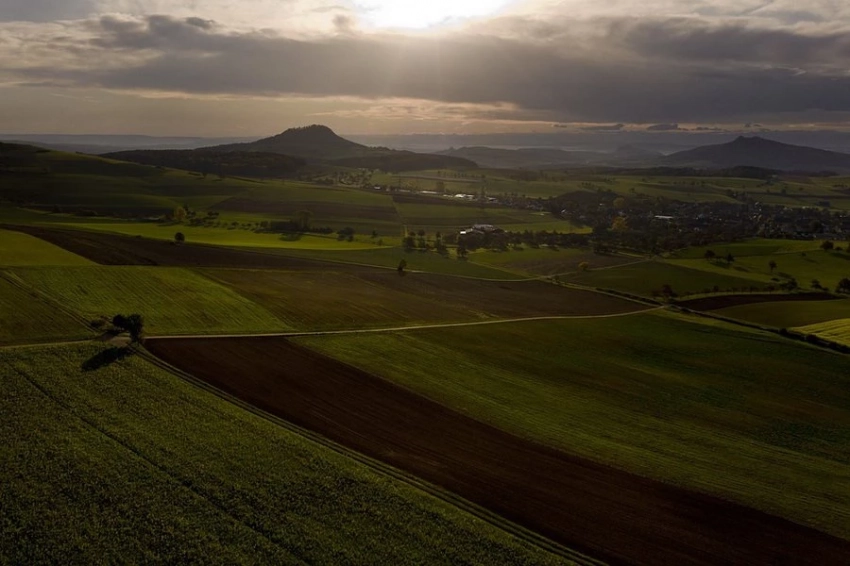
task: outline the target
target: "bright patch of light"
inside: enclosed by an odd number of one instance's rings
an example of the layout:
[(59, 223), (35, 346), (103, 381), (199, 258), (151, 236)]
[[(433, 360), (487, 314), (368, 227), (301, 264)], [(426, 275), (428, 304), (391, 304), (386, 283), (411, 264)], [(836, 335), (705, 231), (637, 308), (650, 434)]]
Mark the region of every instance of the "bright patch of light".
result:
[(424, 28), (456, 22), (460, 20), (491, 15), (508, 4), (511, 0), (363, 0), (356, 3), (365, 13), (366, 19), (375, 26), (385, 28)]

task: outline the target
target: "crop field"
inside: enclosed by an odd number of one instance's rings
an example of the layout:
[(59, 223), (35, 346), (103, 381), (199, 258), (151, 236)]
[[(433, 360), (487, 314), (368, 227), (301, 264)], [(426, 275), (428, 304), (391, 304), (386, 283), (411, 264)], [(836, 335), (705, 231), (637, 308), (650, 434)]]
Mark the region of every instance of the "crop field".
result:
[(850, 317), (800, 327), (795, 330), (820, 336), (843, 344), (850, 345)]
[(748, 241), (725, 244), (718, 244), (701, 247), (695, 247), (675, 252), (670, 255), (670, 259), (697, 259), (704, 260), (705, 250), (712, 249), (719, 257), (731, 253), (736, 259), (751, 256), (768, 256), (778, 254), (785, 254), (814, 251), (819, 250), (820, 241), (798, 240), (754, 239)]
[(165, 224), (134, 222), (107, 223), (101, 222), (91, 224), (79, 222), (69, 223), (64, 227), (88, 230), (96, 230), (134, 236), (138, 235), (149, 238), (172, 241), (177, 232), (183, 233), (187, 242), (215, 245), (241, 247), (345, 250), (372, 249), (379, 247), (372, 240), (362, 237), (353, 242), (341, 241), (336, 236), (304, 235), (289, 237), (271, 233), (258, 233), (249, 229), (221, 227), (195, 227), (176, 224)]
[[(437, 204), (423, 203), (396, 202), (396, 207), (405, 225), (410, 229), (424, 229), (429, 232), (434, 231), (469, 227), (475, 224), (491, 224), (501, 227), (518, 225), (533, 226), (538, 222), (551, 224), (554, 219), (550, 214), (542, 215), (531, 211), (519, 210), (496, 206), (480, 206), (458, 203), (447, 200)], [(560, 232), (569, 232), (572, 226), (569, 222), (562, 222)]]
[(29, 284), (89, 319), (104, 315), (110, 320), (116, 314), (142, 313), (145, 318), (146, 331), (151, 334), (224, 333), (283, 331), (287, 329), (286, 325), (267, 311), (231, 290), (189, 270), (178, 268), (124, 266), (43, 268), (18, 268), (13, 272)]
[(41, 265), (70, 266), (93, 265), (91, 261), (32, 236), (18, 232), (5, 230), (0, 230), (0, 267)]
[(122, 213), (152, 213), (169, 211), (190, 201), (200, 199), (206, 206), (255, 187), (258, 182), (230, 179), (205, 178), (186, 172), (138, 165), (92, 156), (52, 151), (36, 154), (33, 166), (35, 170), (50, 170), (49, 174), (37, 172), (6, 176), (0, 179), (0, 196), (10, 200), (28, 202), (44, 207), (58, 206), (70, 210), (90, 209)]
[(271, 220), (286, 220), (294, 218), (299, 211), (308, 211), (313, 214), (312, 221), (313, 226), (329, 226), (338, 230), (349, 225), (361, 233), (371, 233), (374, 229), (382, 235), (398, 235), (401, 231), (401, 221), (389, 195), (381, 193), (342, 187), (327, 187), (297, 183), (285, 183), (275, 187), (263, 187), (234, 197), (219, 203), (211, 209), (226, 215), (230, 213), (249, 213), (255, 215), (261, 215)]
[[(450, 489), (468, 499), (594, 557), (628, 563), (714, 564), (731, 560), (768, 563), (787, 559), (797, 563), (820, 564), (842, 559), (850, 550), (849, 542), (726, 501), (635, 476), (568, 455), (493, 428), (368, 373), (294, 345), (280, 338), (257, 339), (155, 340), (148, 343), (153, 352), (211, 384), (261, 408), (362, 452)], [(451, 379), (461, 387), (482, 376), (480, 370), (467, 377), (466, 357), (459, 360), (444, 359), (430, 371), (418, 363), (413, 373), (428, 373), (427, 382)], [(393, 334), (391, 347), (401, 346), (405, 356), (430, 357), (430, 351), (409, 350), (404, 344), (410, 335), (398, 342)], [(444, 368), (457, 360), (463, 368), (449, 373)], [(492, 384), (494, 391), (504, 393), (497, 382)]]
[(591, 250), (566, 248), (551, 249), (544, 247), (537, 249), (526, 247), (520, 250), (512, 250), (501, 252), (488, 250), (471, 253), (467, 260), (474, 263), (503, 269), (529, 276), (547, 276), (571, 274), (580, 272), (579, 265), (584, 262), (588, 263), (590, 269), (607, 268), (640, 261), (640, 257), (614, 254), (594, 254)]
[(17, 285), (8, 280), (10, 274), (0, 271), (0, 344), (28, 343), (61, 340), (87, 339), (93, 337), (93, 332), (72, 316), (58, 309), (56, 305), (49, 302), (39, 295)]
[(569, 281), (582, 285), (619, 290), (645, 296), (649, 296), (658, 291), (666, 284), (671, 285), (675, 293), (682, 294), (686, 293), (695, 294), (710, 291), (716, 286), (721, 290), (734, 289), (747, 289), (752, 286), (763, 287), (765, 284), (723, 273), (702, 271), (675, 264), (656, 261), (648, 261), (609, 269), (591, 269), (587, 272), (570, 275)]
[[(114, 362), (102, 345), (0, 350), (0, 373), (5, 389), (0, 401), (2, 443), (0, 477), (0, 563), (82, 563), (147, 562), (224, 564), (247, 563), (407, 563), (558, 564), (567, 563), (433, 496), (204, 391), (133, 355)], [(97, 362), (87, 371), (80, 368), (85, 362)]]
[[(779, 328), (790, 328), (820, 323), (842, 318), (850, 318), (850, 300), (843, 300), (838, 299), (819, 301), (797, 300), (770, 301), (722, 307), (719, 302), (718, 308), (710, 308), (711, 311), (723, 316)], [(690, 300), (682, 305), (700, 310), (700, 306), (692, 307)], [(793, 299), (793, 295), (777, 295), (777, 299), (786, 297)]]
[(373, 266), (396, 270), (401, 260), (407, 261), (407, 270), (418, 271), (473, 278), (505, 280), (517, 279), (517, 274), (500, 269), (474, 263), (468, 260), (459, 259), (454, 256), (444, 257), (434, 253), (415, 251), (407, 252), (401, 247), (384, 248), (367, 250), (338, 251), (282, 249), (273, 250), (276, 256), (321, 261)]
[(202, 270), (205, 275), (230, 287), (264, 307), (293, 328), (300, 330), (314, 330), (400, 326), (419, 323), (470, 322), (500, 318), (523, 318), (539, 316), (583, 316), (615, 314), (645, 310), (646, 306), (609, 296), (558, 286), (538, 281), (506, 282), (473, 280), (422, 273), (411, 273), (403, 277), (391, 271), (353, 273), (328, 271), (317, 272), (226, 270)]
[[(95, 231), (72, 230), (54, 227), (25, 225), (13, 227), (17, 231), (32, 235), (102, 265), (119, 265), (219, 267), (268, 268), (283, 269), (309, 269), (314, 270), (328, 267), (327, 263), (308, 259), (321, 252), (311, 251), (304, 255), (303, 259), (286, 255), (273, 253), (276, 248), (247, 248), (243, 249), (188, 243), (179, 245), (161, 240)], [(355, 251), (347, 251), (342, 254), (363, 253)], [(361, 269), (351, 265), (350, 269)], [(293, 253), (298, 250), (286, 250)]]
[(472, 327), (391, 334), (299, 338), (296, 342), (395, 383), (478, 420), (531, 440), (658, 480), (732, 500), (850, 540), (850, 361), (845, 357), (759, 333), (738, 331), (721, 324), (700, 324), (668, 316), (647, 314), (620, 318), (534, 322), (488, 327)]
[[(674, 264), (713, 273), (728, 273), (762, 282), (770, 282), (775, 278), (780, 281), (789, 277), (794, 277), (802, 288), (809, 288), (816, 279), (823, 287), (834, 289), (839, 281), (845, 277), (850, 277), (850, 253), (843, 251), (825, 251), (819, 249), (812, 251), (802, 251), (794, 253), (777, 253), (766, 255), (758, 255), (736, 256), (733, 264), (729, 265), (722, 261), (709, 262), (705, 260), (690, 259), (673, 261)], [(776, 262), (776, 267), (771, 274), (770, 261)]]

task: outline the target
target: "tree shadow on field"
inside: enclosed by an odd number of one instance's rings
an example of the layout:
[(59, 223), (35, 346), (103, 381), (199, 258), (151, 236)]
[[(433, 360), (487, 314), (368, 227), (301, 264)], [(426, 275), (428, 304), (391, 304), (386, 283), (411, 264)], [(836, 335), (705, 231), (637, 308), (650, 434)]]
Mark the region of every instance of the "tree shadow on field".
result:
[(84, 362), (81, 367), (82, 371), (86, 372), (90, 372), (98, 370), (108, 366), (129, 356), (132, 355), (132, 349), (125, 347), (112, 347), (100, 352)]

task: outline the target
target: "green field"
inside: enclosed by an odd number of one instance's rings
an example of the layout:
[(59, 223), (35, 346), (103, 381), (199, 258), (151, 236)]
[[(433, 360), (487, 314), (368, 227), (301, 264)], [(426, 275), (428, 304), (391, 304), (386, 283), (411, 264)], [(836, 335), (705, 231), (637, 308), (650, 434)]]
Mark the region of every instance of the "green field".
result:
[(796, 330), (803, 332), (817, 335), (830, 340), (850, 346), (850, 317), (846, 318), (799, 327)]
[[(366, 563), (503, 564), (554, 564), (563, 562), (434, 497), (189, 384), (135, 356), (108, 364), (102, 345), (0, 351), (0, 375), (5, 389), (0, 401), (2, 443), (0, 477), (0, 564), (44, 563), (362, 564)], [(103, 366), (87, 373), (80, 365), (100, 360)]]
[(596, 460), (652, 477), (735, 500), (850, 539), (850, 362), (844, 357), (758, 333), (739, 331), (718, 323), (706, 325), (662, 315), (640, 315), (614, 319), (582, 320), (372, 335), (303, 338), (299, 342), (400, 384), (458, 410), (512, 432)]
[[(850, 277), (850, 253), (843, 251), (824, 251), (818, 248), (820, 242), (795, 242), (800, 246), (794, 251), (787, 250), (794, 246), (782, 245), (775, 251), (769, 251), (773, 246), (757, 245), (737, 248), (743, 252), (737, 256), (734, 246), (728, 246), (735, 259), (734, 263), (727, 265), (725, 261), (710, 262), (704, 259), (692, 259), (672, 260), (677, 265), (692, 268), (715, 274), (725, 273), (748, 278), (761, 283), (776, 283), (789, 277), (795, 278), (801, 287), (809, 288), (816, 279), (822, 286), (833, 290), (843, 277)], [(719, 255), (725, 256), (727, 247), (719, 245), (713, 249)], [(772, 274), (769, 265), (771, 261), (776, 262), (776, 267)], [(802, 244), (808, 244), (809, 248), (804, 248)], [(766, 253), (755, 253), (761, 251)]]
[(95, 334), (79, 320), (57, 308), (57, 305), (46, 300), (38, 294), (14, 284), (7, 279), (10, 275), (0, 271), (0, 344), (21, 344), (62, 340), (89, 339)]
[(671, 285), (674, 291), (679, 295), (709, 292), (716, 286), (721, 290), (737, 288), (746, 289), (754, 285), (761, 287), (765, 284), (721, 272), (707, 272), (675, 264), (657, 261), (648, 261), (609, 269), (592, 269), (586, 272), (575, 274), (569, 277), (569, 281), (583, 285), (627, 292), (645, 296), (649, 296), (658, 291), (666, 284)]
[(453, 254), (449, 257), (443, 257), (433, 252), (423, 252), (417, 251), (407, 252), (401, 247), (385, 247), (371, 250), (334, 251), (317, 250), (313, 251), (290, 249), (273, 250), (277, 253), (293, 257), (315, 259), (325, 261), (375, 266), (391, 269), (396, 269), (401, 260), (406, 260), (408, 271), (419, 271), (475, 278), (508, 280), (518, 278), (517, 274), (495, 268), (477, 264), (467, 260), (459, 260)]
[(144, 316), (146, 331), (151, 334), (196, 334), (266, 332), (284, 331), (289, 328), (269, 312), (229, 289), (187, 269), (177, 268), (124, 266), (94, 267), (43, 268), (18, 268), (13, 272), (31, 285), (87, 318), (104, 316), (110, 319), (116, 314), (140, 313)]
[(41, 265), (64, 266), (94, 265), (91, 261), (46, 242), (40, 239), (23, 233), (5, 230), (0, 230), (0, 267)]
[(567, 248), (551, 249), (547, 247), (536, 249), (529, 247), (524, 247), (518, 250), (498, 251), (484, 250), (471, 253), (468, 258), (470, 262), (510, 271), (527, 276), (545, 276), (574, 274), (580, 271), (579, 265), (584, 262), (588, 263), (591, 269), (616, 266), (641, 261), (641, 257), (614, 254), (610, 255), (594, 254), (591, 250)]
[(195, 227), (177, 224), (165, 224), (134, 222), (101, 222), (95, 223), (77, 222), (62, 224), (73, 229), (97, 230), (129, 235), (138, 235), (151, 238), (172, 241), (177, 232), (183, 233), (187, 242), (226, 246), (243, 247), (299, 249), (312, 250), (351, 250), (374, 249), (379, 248), (373, 239), (361, 235), (354, 242), (342, 241), (335, 235), (302, 235), (291, 237), (270, 233), (256, 233), (252, 229), (219, 227)]
[(850, 300), (837, 300), (833, 301), (792, 301), (770, 302), (724, 308), (712, 312), (728, 317), (780, 328), (789, 328), (822, 323), (843, 318), (850, 318)]

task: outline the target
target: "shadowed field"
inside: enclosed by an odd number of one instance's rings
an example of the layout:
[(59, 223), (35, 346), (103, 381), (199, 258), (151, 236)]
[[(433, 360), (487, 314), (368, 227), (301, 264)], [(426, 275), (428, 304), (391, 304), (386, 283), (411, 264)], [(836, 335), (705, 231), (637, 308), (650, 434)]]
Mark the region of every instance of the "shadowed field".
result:
[(850, 552), (850, 543), (751, 509), (628, 474), (524, 440), (467, 417), (367, 373), (281, 339), (151, 340), (148, 348), (168, 362), (252, 404), (349, 447), (427, 479), (556, 540), (611, 562), (656, 564), (779, 563), (813, 564), (840, 563)]

